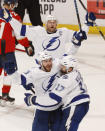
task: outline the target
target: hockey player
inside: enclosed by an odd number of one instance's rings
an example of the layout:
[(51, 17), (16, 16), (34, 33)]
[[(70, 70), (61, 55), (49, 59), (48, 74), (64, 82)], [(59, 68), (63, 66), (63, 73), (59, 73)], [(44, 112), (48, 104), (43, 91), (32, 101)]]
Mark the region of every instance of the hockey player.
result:
[[(75, 58), (71, 56), (65, 56), (61, 61), (60, 71), (61, 75), (61, 77), (57, 79), (57, 82), (54, 88), (50, 91), (42, 96), (35, 96), (31, 94), (27, 93), (25, 95), (25, 101), (28, 106), (35, 105), (37, 109), (36, 112), (38, 111), (39, 114), (39, 117), (37, 115), (37, 113), (36, 113), (33, 124), (33, 130), (31, 131), (37, 131), (36, 128), (37, 129), (40, 123), (40, 127), (43, 126), (43, 117), (40, 116), (40, 115), (47, 114), (48, 112), (53, 110), (55, 111), (61, 108), (60, 107), (62, 104), (62, 117), (60, 123), (55, 123), (60, 125), (61, 126), (55, 125), (59, 127), (55, 130), (58, 131), (77, 131), (80, 123), (84, 117), (87, 113), (89, 109), (89, 103), (90, 99), (88, 94), (87, 92), (87, 88), (83, 81), (83, 77), (82, 79), (80, 72), (76, 69), (77, 62)], [(41, 131), (43, 131), (39, 129), (38, 131)], [(37, 120), (37, 117), (40, 118)], [(39, 123), (37, 122), (39, 121), (40, 121)], [(45, 125), (44, 125), (45, 127), (47, 126)], [(46, 121), (46, 116), (45, 119)], [(46, 111), (47, 113), (45, 113)], [(37, 123), (37, 126), (36, 124)]]
[[(33, 86), (35, 90), (35, 95), (29, 94), (31, 93), (26, 94), (25, 101), (28, 106), (35, 105), (36, 107), (35, 117), (33, 122), (32, 131), (42, 131), (43, 129), (47, 131), (49, 130), (48, 125), (50, 120), (50, 124), (52, 121), (52, 127), (49, 128), (54, 131), (58, 130), (65, 131), (66, 129), (65, 124), (69, 124), (70, 121), (66, 122), (69, 116), (69, 111), (73, 117), (72, 124), (75, 126), (70, 126), (70, 131), (77, 131), (78, 126), (80, 122), (88, 110), (89, 100), (89, 96), (87, 93), (86, 85), (83, 82), (83, 80), (80, 73), (79, 72), (76, 68), (76, 61), (73, 57), (69, 56), (64, 56), (60, 63), (60, 59), (52, 60), (52, 57), (45, 52), (40, 52), (37, 59), (38, 63), (39, 63), (40, 67), (33, 68), (25, 73), (20, 76), (22, 77), (15, 77), (15, 72), (13, 77), (15, 82), (23, 85), (25, 89), (30, 90)], [(75, 111), (73, 115), (72, 114), (72, 112), (70, 112), (70, 109), (75, 109)], [(61, 121), (61, 118), (62, 113), (61, 111), (61, 106), (62, 104), (63, 116)], [(75, 120), (78, 114), (80, 114), (82, 115), (77, 117), (79, 118)], [(86, 108), (86, 112), (82, 109), (84, 109)], [(76, 113), (79, 109), (79, 113), (77, 113), (76, 115)], [(75, 130), (71, 129), (74, 127)], [(69, 128), (69, 125), (66, 126)], [(68, 113), (67, 115), (66, 117), (66, 113)]]
[(50, 88), (53, 88), (55, 81), (59, 76), (58, 71), (59, 63), (59, 59), (55, 59), (53, 60), (52, 56), (45, 51), (41, 52), (39, 52), (37, 56), (37, 60), (39, 67), (33, 67), (26, 72), (21, 74), (23, 75), (19, 76), (21, 75), (17, 72), (16, 72), (11, 76), (13, 79), (13, 83), (20, 84), (22, 84), (26, 90), (30, 89), (33, 84), (35, 90), (35, 94), (39, 96), (43, 95), (44, 93), (50, 90), (52, 89)]
[[(87, 14), (86, 17), (86, 21), (82, 29), (82, 31), (75, 32), (66, 28), (61, 28), (57, 29), (57, 19), (53, 16), (51, 15), (47, 16), (46, 21), (46, 30), (44, 27), (38, 26), (31, 26), (31, 27), (27, 25), (23, 25), (10, 16), (11, 15), (7, 13), (8, 11), (3, 15), (0, 16), (5, 19), (8, 23), (9, 20), (9, 22), (16, 33), (23, 36), (27, 36), (29, 40), (33, 41), (33, 44), (35, 48), (36, 52), (36, 55), (39, 51), (43, 51), (45, 50), (50, 53), (53, 57), (57, 57), (60, 58), (65, 52), (65, 47), (67, 47), (66, 53), (73, 54), (75, 54), (80, 46), (82, 41), (87, 39), (86, 33), (87, 34), (89, 25), (90, 26), (93, 26), (93, 24), (96, 18), (93, 13)], [(6, 14), (8, 15), (5, 15)]]
[[(21, 35), (26, 36), (31, 40), (34, 42), (35, 42), (35, 48), (37, 53), (40, 49), (40, 51), (45, 50), (50, 53), (54, 56), (61, 57), (65, 52), (64, 48), (64, 44), (68, 43), (68, 47), (69, 47), (71, 42), (71, 48), (67, 50), (67, 52), (65, 53), (74, 54), (75, 54), (81, 44), (81, 41), (87, 38), (86, 35), (86, 33), (84, 31), (80, 32), (74, 32), (70, 30), (63, 28), (59, 29), (55, 28), (57, 27), (57, 22), (56, 18), (52, 16), (48, 16), (46, 22), (46, 29), (43, 27), (38, 26), (36, 27), (31, 27), (23, 25), (23, 26), (18, 22), (14, 19), (12, 17), (12, 20), (10, 14), (7, 18), (3, 16), (3, 18), (8, 22), (9, 20), (12, 27), (13, 27), (14, 31), (20, 35), (20, 31), (21, 31)], [(93, 26), (93, 23), (95, 19), (95, 17), (93, 14), (91, 18), (90, 15), (87, 15), (86, 16), (86, 24), (90, 26)], [(52, 78), (49, 82), (49, 85), (48, 88), (53, 84), (50, 84), (50, 83), (52, 80)], [(83, 28), (83, 30), (87, 31), (87, 28)], [(34, 126), (33, 126), (33, 131), (35, 130)], [(25, 87), (30, 87), (30, 85), (29, 85)], [(40, 117), (40, 115), (37, 115), (37, 117)], [(46, 119), (46, 123), (48, 119), (45, 118), (43, 118)], [(42, 125), (45, 126), (46, 126), (45, 123)], [(35, 76), (40, 76), (39, 74)], [(37, 122), (37, 125), (39, 128), (38, 124)], [(25, 79), (22, 80), (26, 81)], [(47, 131), (48, 128), (45, 130)], [(37, 113), (40, 114), (40, 112)], [(73, 34), (73, 39), (72, 37)], [(34, 125), (34, 124), (36, 123), (32, 124)], [(48, 124), (46, 125), (48, 126)], [(41, 118), (42, 120), (42, 117)]]
[[(53, 60), (51, 55), (50, 55), (45, 51), (43, 52), (39, 52), (37, 59), (38, 62), (40, 66), (35, 68), (33, 68), (22, 74), (21, 75), (21, 76), (15, 72), (12, 76), (12, 79), (15, 84), (19, 84), (23, 85), (26, 90), (30, 90), (33, 86), (35, 90), (35, 95), (41, 97), (39, 96), (43, 96), (46, 92), (47, 93), (54, 88), (54, 84), (55, 85), (57, 80), (59, 77), (58, 69), (59, 65), (59, 59)], [(60, 108), (59, 109), (55, 111), (43, 112), (44, 111), (40, 112), (37, 109), (35, 115), (36, 113), (35, 121), (33, 123), (32, 131), (41, 131), (46, 130), (44, 131), (49, 131), (49, 127), (52, 131), (55, 131), (59, 128), (57, 127), (61, 124), (55, 124), (60, 122), (61, 117), (59, 117), (61, 113)], [(41, 125), (40, 121), (43, 121), (43, 125)], [(51, 126), (49, 124), (50, 122)], [(45, 117), (46, 115), (46, 119)]]
[[(1, 101), (3, 106), (4, 106), (4, 102), (11, 102), (11, 103), (15, 101), (15, 98), (10, 97), (9, 94), (11, 87), (11, 81), (10, 76), (6, 75), (8, 74), (6, 73), (11, 74), (17, 70), (17, 66), (15, 56), (15, 36), (16, 38), (21, 45), (25, 46), (25, 48), (27, 48), (29, 55), (32, 55), (33, 50), (31, 46), (30, 46), (27, 38), (26, 37), (22, 37), (15, 35), (14, 34), (13, 30), (10, 24), (5, 22), (1, 17), (0, 22), (0, 76), (2, 73), (3, 68), (4, 70), (4, 75), (3, 84), (2, 93), (2, 97), (0, 97), (2, 101)], [(4, 8), (9, 10), (13, 18), (18, 19), (16, 20), (21, 21), (20, 17), (13, 11), (12, 11), (16, 3), (16, 0), (4, 0), (3, 7)]]

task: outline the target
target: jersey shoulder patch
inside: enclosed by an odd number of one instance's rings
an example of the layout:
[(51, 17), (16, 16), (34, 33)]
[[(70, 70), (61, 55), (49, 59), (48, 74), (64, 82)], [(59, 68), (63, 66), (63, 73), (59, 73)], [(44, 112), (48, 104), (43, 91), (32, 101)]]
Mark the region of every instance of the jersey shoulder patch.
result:
[(68, 79), (68, 75), (64, 75), (63, 74), (62, 79)]

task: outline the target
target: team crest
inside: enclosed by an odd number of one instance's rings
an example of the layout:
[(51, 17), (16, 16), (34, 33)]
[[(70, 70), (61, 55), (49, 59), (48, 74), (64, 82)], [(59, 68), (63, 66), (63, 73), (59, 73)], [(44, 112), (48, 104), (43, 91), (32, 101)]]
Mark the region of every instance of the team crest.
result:
[(55, 37), (53, 37), (48, 40), (47, 38), (42, 44), (43, 50), (52, 51), (53, 51), (59, 48), (60, 44), (59, 36)]

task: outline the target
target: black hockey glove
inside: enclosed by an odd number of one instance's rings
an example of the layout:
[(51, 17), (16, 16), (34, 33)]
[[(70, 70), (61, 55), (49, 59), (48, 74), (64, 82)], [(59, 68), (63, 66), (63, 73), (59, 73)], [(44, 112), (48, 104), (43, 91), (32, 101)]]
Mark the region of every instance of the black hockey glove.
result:
[(74, 32), (72, 39), (73, 40), (71, 40), (74, 45), (79, 46), (80, 46), (82, 41), (87, 39), (87, 36), (85, 31), (79, 31), (77, 32), (78, 31)]
[(26, 52), (29, 56), (33, 56), (35, 54), (34, 47), (32, 43), (32, 41), (29, 41), (30, 46), (29, 47), (25, 47)]

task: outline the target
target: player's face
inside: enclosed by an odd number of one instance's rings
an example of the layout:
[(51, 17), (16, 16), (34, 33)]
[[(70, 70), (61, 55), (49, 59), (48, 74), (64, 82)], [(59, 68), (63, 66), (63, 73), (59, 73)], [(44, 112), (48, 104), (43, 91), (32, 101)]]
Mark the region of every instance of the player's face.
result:
[(13, 10), (15, 6), (15, 4), (11, 4), (10, 6), (10, 10)]
[(47, 72), (50, 72), (52, 67), (52, 59), (46, 59), (48, 60), (43, 60), (42, 63), (43, 70)]
[(8, 9), (9, 10), (13, 10), (15, 6), (14, 4), (9, 4), (11, 5), (5, 4), (4, 3), (4, 8)]
[(47, 32), (52, 33), (54, 33), (56, 31), (57, 25), (57, 21), (55, 20), (48, 20), (47, 25), (46, 23), (46, 28)]
[(61, 66), (60, 70), (62, 74), (67, 74), (67, 73), (72, 71), (73, 69), (71, 66), (68, 70), (66, 67), (66, 66), (61, 65)]
[(67, 72), (67, 70), (65, 66), (61, 65), (60, 70), (62, 74), (66, 74)]

